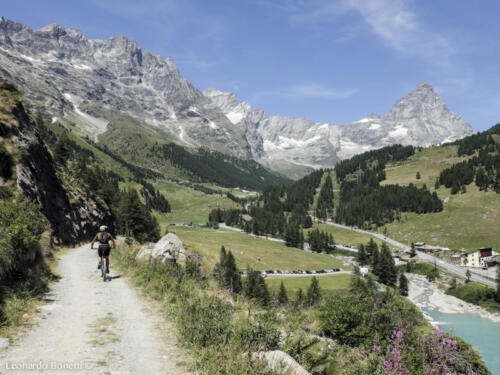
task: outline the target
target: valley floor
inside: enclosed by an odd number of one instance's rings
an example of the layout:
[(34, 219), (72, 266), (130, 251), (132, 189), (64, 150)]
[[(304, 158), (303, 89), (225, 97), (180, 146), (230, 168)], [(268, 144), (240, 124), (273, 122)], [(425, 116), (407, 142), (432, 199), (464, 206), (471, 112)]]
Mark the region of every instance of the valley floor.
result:
[[(181, 353), (176, 341), (173, 328), (157, 317), (153, 308), (136, 295), (132, 287), (111, 268), (111, 281), (104, 283), (96, 269), (97, 262), (95, 251), (90, 251), (89, 244), (69, 251), (60, 258), (59, 267), (61, 279), (46, 297), (47, 304), (43, 305), (32, 330), (14, 340), (10, 347), (0, 353), (0, 373), (5, 374), (13, 373), (18, 374), (50, 373), (65, 374), (74, 373), (87, 374), (183, 374)], [(46, 366), (46, 371), (30, 370), (19, 370), (20, 366), (38, 366)], [(67, 369), (54, 371), (54, 365)]]
[(425, 276), (414, 274), (406, 274), (409, 281), (409, 294), (408, 298), (416, 305), (421, 308), (425, 308), (439, 311), (440, 313), (451, 314), (465, 314), (469, 313), (473, 314), (477, 314), (482, 317), (490, 320), (495, 323), (500, 323), (500, 314), (496, 313), (492, 313), (478, 306), (466, 302), (453, 296), (445, 294), (442, 290), (438, 288), (436, 284), (431, 282), (427, 281)]

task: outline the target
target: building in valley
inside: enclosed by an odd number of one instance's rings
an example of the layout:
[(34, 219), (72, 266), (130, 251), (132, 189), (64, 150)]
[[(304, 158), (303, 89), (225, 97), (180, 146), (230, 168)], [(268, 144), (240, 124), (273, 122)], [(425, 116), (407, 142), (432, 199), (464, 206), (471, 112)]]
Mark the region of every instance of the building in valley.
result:
[(486, 248), (482, 248), (462, 254), (461, 259), (460, 265), (466, 267), (475, 267), (480, 268), (487, 267), (487, 263), (489, 259), (493, 257), (493, 249), (490, 247)]

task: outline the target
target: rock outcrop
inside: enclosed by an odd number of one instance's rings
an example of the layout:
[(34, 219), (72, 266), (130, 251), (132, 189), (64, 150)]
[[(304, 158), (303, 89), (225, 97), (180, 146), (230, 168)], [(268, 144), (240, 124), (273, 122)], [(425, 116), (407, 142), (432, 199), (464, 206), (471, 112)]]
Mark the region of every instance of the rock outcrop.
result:
[[(51, 228), (51, 238), (56, 243), (67, 245), (91, 238), (99, 224), (105, 223), (112, 228), (111, 211), (103, 204), (90, 199), (76, 196), (69, 188), (63, 185), (56, 172), (52, 157), (46, 148), (37, 131), (34, 122), (26, 112), (20, 98), (13, 101), (12, 105), (4, 105), (0, 112), (1, 116), (0, 125), (3, 138), (11, 140), (19, 157), (15, 169), (17, 173), (17, 185), (21, 193), (28, 198), (39, 204), (40, 210), (49, 221)], [(0, 91), (10, 97), (18, 95), (13, 88), (7, 87), (0, 80)]]
[(137, 260), (142, 261), (156, 260), (165, 263), (172, 263), (181, 257), (185, 257), (185, 250), (181, 241), (174, 233), (169, 233), (164, 236), (156, 243), (148, 243), (142, 246), (136, 257)]
[(276, 350), (276, 351), (258, 352), (252, 354), (252, 359), (257, 360), (263, 361), (267, 364), (265, 370), (267, 372), (280, 374), (295, 375), (310, 375), (310, 373), (306, 370), (288, 354), (280, 350)]

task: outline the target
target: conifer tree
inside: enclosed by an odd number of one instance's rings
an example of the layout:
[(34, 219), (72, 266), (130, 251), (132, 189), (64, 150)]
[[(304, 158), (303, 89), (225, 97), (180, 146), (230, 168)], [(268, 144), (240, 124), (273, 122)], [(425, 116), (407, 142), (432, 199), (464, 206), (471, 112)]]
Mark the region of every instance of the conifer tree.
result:
[(399, 278), (399, 285), (398, 290), (399, 288), (399, 293), (403, 296), (408, 296), (409, 289), (408, 284), (408, 280), (406, 276), (405, 276), (403, 272), (401, 272)]
[(133, 236), (140, 242), (149, 241), (153, 242), (158, 240), (160, 236), (159, 226), (154, 216), (152, 216), (140, 200), (137, 191), (134, 189), (130, 189), (119, 194), (119, 202), (114, 211), (117, 221), (119, 232), (124, 234), (127, 236)]
[(372, 237), (366, 247), (367, 256), (370, 258), (372, 257), (375, 250), (378, 250), (378, 246)]
[(394, 260), (390, 252), (388, 245), (384, 242), (382, 245), (381, 250), (379, 257), (379, 274), (378, 276), (382, 283), (392, 287), (396, 287), (397, 277), (397, 272)]
[(302, 289), (303, 288), (299, 288), (294, 305), (296, 306), (294, 307), (299, 307), (303, 304), (304, 300), (304, 295)]
[(372, 252), (371, 261), (372, 273), (378, 277), (380, 278), (380, 256), (379, 251), (377, 246), (376, 248), (374, 248)]
[(309, 306), (312, 306), (316, 304), (320, 301), (321, 297), (321, 292), (319, 287), (319, 283), (316, 277), (314, 275), (309, 286), (307, 293), (306, 299)]
[(358, 257), (358, 263), (361, 265), (365, 265), (369, 263), (369, 258), (367, 252), (365, 248), (365, 245), (361, 244), (360, 244), (357, 255)]
[(436, 189), (434, 190), (438, 190), (440, 187), (440, 182), (438, 177), (435, 182), (434, 188)]
[(230, 250), (225, 257), (224, 262), (222, 265), (222, 271), (223, 285), (232, 288), (233, 293), (239, 293), (241, 290), (241, 278), (236, 266), (236, 263), (233, 255)]
[(352, 293), (357, 294), (363, 289), (364, 284), (359, 267), (355, 266), (353, 272), (350, 283), (350, 285), (349, 289)]
[(268, 305), (270, 300), (270, 296), (264, 279), (258, 271), (255, 271), (250, 268), (247, 268), (247, 276), (246, 281), (243, 287), (244, 294), (248, 297), (254, 299), (259, 303), (264, 306)]
[(480, 188), (478, 189), (487, 191), (489, 181), (488, 176), (487, 176), (483, 167), (479, 167), (477, 170), (476, 175), (476, 185)]
[(284, 304), (288, 303), (288, 297), (283, 281), (282, 281), (280, 285), (279, 293), (278, 296), (278, 300), (280, 304)]
[(218, 282), (222, 285), (223, 281), (223, 268), (225, 263), (226, 255), (226, 251), (224, 246), (221, 246), (219, 258), (219, 262), (215, 264), (214, 271), (215, 278), (216, 278)]
[(56, 163), (64, 165), (69, 157), (71, 153), (71, 147), (69, 138), (67, 134), (67, 132), (63, 132), (55, 145), (54, 150), (54, 160)]

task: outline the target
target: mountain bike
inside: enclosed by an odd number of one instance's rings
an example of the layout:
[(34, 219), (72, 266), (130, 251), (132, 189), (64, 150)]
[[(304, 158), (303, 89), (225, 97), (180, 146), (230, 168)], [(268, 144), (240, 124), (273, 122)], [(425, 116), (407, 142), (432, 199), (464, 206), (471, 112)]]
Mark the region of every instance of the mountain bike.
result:
[(101, 273), (101, 277), (102, 277), (104, 282), (105, 282), (110, 278), (107, 276), (106, 269), (106, 261), (104, 256), (102, 256), (101, 259), (100, 263)]

